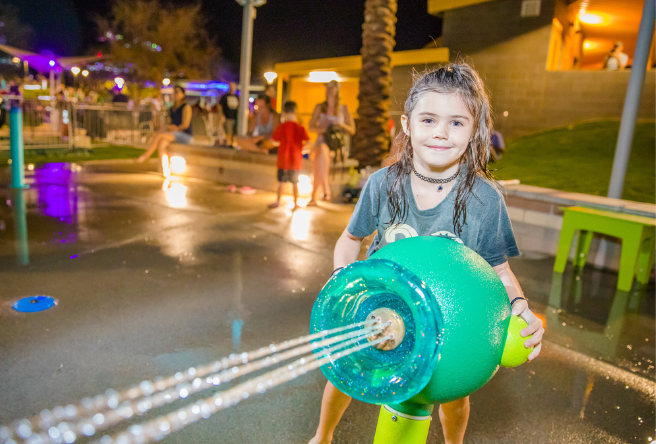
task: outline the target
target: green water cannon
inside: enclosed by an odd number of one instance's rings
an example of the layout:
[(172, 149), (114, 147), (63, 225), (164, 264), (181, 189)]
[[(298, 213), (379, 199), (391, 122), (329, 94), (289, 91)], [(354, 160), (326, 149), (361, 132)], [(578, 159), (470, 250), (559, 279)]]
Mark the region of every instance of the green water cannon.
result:
[[(372, 255), (368, 260), (354, 263), (336, 273), (322, 289), (313, 308), (310, 329), (312, 333), (370, 320), (388, 325), (383, 335), (392, 337), (388, 341), (331, 362), (321, 367), (323, 373), (340, 391), (364, 402), (383, 405), (374, 443), (425, 443), (434, 405), (448, 402), (465, 397), (482, 387), (492, 378), (501, 365), (514, 367), (525, 361), (531, 350), (524, 349), (523, 340), (509, 324), (523, 322), (513, 315), (505, 287), (491, 266), (475, 252), (454, 240), (440, 237), (414, 237), (392, 243)], [(518, 348), (525, 351), (519, 360), (516, 352)], [(315, 352), (320, 353), (325, 349), (319, 348)]]

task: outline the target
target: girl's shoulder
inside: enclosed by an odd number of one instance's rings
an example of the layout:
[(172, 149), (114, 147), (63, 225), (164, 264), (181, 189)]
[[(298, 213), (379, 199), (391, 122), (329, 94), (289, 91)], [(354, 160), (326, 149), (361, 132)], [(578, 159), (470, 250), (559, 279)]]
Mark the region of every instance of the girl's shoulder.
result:
[(367, 182), (371, 182), (373, 184), (377, 184), (386, 183), (387, 181), (389, 167), (385, 167), (378, 170), (371, 174)]
[(472, 193), (477, 199), (477, 200), (486, 205), (488, 204), (493, 204), (504, 200), (503, 188), (495, 181), (479, 175), (475, 181), (472, 189)]

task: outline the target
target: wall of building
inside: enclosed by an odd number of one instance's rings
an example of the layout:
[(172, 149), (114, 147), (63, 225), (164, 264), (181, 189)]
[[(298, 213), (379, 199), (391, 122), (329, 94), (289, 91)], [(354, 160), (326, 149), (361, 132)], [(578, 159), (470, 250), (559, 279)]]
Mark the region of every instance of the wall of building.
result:
[[(553, 19), (556, 8), (556, 0), (543, 0), (540, 17), (520, 18), (521, 0), (498, 0), (444, 12), (443, 31), (443, 44), (450, 49), (452, 61), (462, 58), (474, 65), (483, 78), (490, 92), (497, 128), (508, 138), (588, 120), (620, 118), (630, 72), (582, 71), (547, 71), (546, 66)], [(412, 82), (412, 67), (394, 67), (393, 74), (394, 87), (393, 114), (398, 116), (402, 110), (404, 101)], [(655, 70), (647, 72), (638, 118), (653, 120), (656, 105)]]

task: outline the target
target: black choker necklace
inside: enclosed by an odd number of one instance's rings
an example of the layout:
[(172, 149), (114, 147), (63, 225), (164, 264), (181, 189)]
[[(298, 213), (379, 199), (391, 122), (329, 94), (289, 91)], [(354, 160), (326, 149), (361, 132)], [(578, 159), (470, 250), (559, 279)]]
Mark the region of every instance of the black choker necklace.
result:
[(427, 182), (436, 184), (440, 184), (438, 187), (436, 192), (440, 192), (443, 190), (443, 186), (441, 184), (446, 184), (454, 180), (458, 176), (459, 172), (457, 172), (452, 176), (448, 178), (444, 179), (437, 179), (428, 177), (423, 175), (418, 172), (413, 165), (413, 171), (416, 176), (420, 179)]

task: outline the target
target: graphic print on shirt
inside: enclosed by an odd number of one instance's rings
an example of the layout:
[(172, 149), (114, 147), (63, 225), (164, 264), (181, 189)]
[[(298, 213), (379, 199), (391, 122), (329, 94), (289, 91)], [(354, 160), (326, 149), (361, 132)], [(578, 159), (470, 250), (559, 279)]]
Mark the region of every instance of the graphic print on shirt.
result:
[(406, 224), (396, 224), (387, 228), (385, 232), (385, 240), (387, 244), (392, 243), (398, 240), (413, 237), (417, 237), (418, 235), (417, 231), (412, 227)]
[(238, 108), (239, 106), (239, 102), (238, 97), (234, 96), (228, 96), (227, 99), (227, 105), (230, 109), (234, 110)]
[(448, 231), (437, 231), (439, 232), (432, 233), (431, 236), (438, 237), (442, 237), (450, 239), (455, 241), (463, 245), (464, 245), (464, 242), (454, 234)]
[[(386, 245), (402, 239), (420, 236), (415, 229), (409, 225), (405, 224), (396, 224), (386, 229), (384, 238)], [(432, 233), (431, 236), (448, 238), (464, 245), (464, 242), (454, 234), (448, 231), (437, 231), (439, 232)]]

